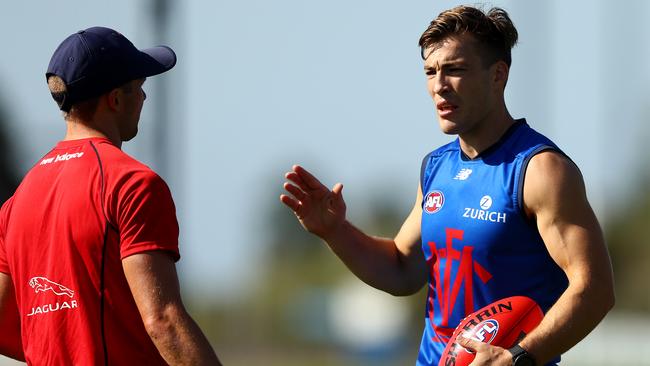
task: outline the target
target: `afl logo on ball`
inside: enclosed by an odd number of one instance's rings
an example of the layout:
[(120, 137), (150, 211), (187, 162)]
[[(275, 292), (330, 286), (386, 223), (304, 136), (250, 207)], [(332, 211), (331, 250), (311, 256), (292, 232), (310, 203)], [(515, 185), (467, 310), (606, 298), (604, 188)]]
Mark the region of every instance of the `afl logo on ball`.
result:
[(445, 200), (444, 196), (442, 192), (437, 190), (435, 191), (429, 192), (425, 198), (424, 203), (424, 211), (430, 214), (438, 212), (443, 206)]
[[(494, 319), (488, 319), (476, 325), (472, 330), (465, 334), (465, 338), (470, 338), (480, 342), (487, 343), (491, 343), (494, 339), (498, 333), (499, 325), (498, 321)], [(475, 353), (466, 349), (464, 349), (470, 353)]]

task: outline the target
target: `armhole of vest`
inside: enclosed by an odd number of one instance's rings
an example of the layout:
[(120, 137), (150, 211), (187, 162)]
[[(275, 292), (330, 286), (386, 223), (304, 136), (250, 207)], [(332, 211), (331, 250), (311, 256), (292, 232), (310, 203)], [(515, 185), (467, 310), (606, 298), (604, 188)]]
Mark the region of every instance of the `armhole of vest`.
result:
[(515, 204), (520, 214), (528, 221), (530, 220), (527, 217), (524, 209), (523, 200), (523, 194), (525, 177), (528, 165), (531, 159), (538, 154), (545, 151), (552, 151), (556, 152), (560, 154), (568, 159), (573, 163), (573, 161), (562, 151), (558, 148), (554, 146), (550, 145), (540, 145), (531, 151), (528, 155), (524, 157), (519, 170), (519, 175), (517, 178), (516, 192), (514, 193)]
[(427, 166), (431, 156), (432, 152), (425, 155), (425, 156), (422, 161), (421, 165), (420, 176), (420, 187), (424, 193), (425, 179), (425, 174)]

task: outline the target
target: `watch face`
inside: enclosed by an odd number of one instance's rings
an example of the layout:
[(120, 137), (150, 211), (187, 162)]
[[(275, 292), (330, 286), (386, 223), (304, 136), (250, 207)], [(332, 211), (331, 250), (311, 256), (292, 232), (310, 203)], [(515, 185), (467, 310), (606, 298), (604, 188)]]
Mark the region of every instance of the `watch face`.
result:
[(514, 361), (514, 366), (535, 366), (535, 362), (529, 355), (525, 354), (523, 354), (516, 358), (515, 363)]

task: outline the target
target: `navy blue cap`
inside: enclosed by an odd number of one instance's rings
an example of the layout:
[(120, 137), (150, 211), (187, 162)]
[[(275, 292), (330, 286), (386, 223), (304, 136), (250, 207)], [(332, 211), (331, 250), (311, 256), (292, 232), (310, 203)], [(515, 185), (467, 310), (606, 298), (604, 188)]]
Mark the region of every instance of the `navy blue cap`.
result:
[(54, 75), (60, 77), (66, 85), (67, 89), (66, 93), (55, 98), (61, 110), (68, 111), (73, 104), (99, 96), (132, 80), (156, 75), (169, 70), (176, 64), (176, 56), (173, 50), (166, 46), (160, 46), (139, 50), (125, 37), (117, 31), (103, 27), (92, 27), (73, 34), (64, 40), (55, 51), (50, 61), (46, 75), (46, 79)]

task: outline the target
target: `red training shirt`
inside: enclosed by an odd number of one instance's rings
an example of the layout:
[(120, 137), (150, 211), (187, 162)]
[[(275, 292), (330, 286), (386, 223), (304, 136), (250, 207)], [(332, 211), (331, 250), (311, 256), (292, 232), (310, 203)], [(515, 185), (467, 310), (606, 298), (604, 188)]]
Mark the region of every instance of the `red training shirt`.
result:
[(0, 214), (0, 271), (11, 276), (21, 319), (22, 342), (27, 363), (33, 365), (166, 365), (146, 332), (123, 271), (121, 260), (133, 254), (155, 250), (167, 251), (174, 260), (178, 260), (178, 225), (171, 193), (163, 180), (149, 168), (129, 156), (104, 137), (60, 142), (29, 171), (13, 196), (2, 207)]

